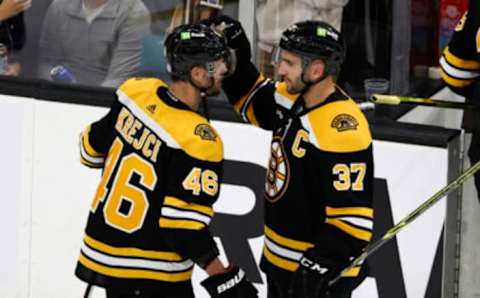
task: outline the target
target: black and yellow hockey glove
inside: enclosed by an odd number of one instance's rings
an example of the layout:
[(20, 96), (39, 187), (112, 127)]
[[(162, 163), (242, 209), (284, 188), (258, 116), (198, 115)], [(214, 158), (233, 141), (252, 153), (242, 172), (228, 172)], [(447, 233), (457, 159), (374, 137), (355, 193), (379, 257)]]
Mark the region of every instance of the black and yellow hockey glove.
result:
[(299, 268), (294, 272), (289, 291), (289, 298), (321, 298), (325, 296), (328, 288), (328, 282), (339, 274), (341, 270), (341, 263), (331, 259), (321, 256), (313, 249), (309, 249), (304, 254), (299, 262)]
[(244, 271), (235, 265), (230, 265), (227, 271), (223, 273), (219, 274), (213, 275), (201, 282), (201, 285), (207, 290), (211, 297), (216, 298), (257, 298), (257, 290), (247, 279)]

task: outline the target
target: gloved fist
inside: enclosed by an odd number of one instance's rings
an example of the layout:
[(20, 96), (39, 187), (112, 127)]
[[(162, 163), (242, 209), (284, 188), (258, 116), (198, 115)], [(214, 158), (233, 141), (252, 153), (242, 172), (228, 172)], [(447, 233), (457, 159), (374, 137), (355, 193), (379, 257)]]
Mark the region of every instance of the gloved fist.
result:
[(236, 265), (230, 265), (226, 272), (219, 274), (213, 275), (201, 282), (201, 285), (207, 290), (211, 297), (226, 298), (257, 298), (257, 291), (255, 287), (246, 279), (245, 272)]
[(299, 267), (294, 273), (289, 291), (289, 298), (320, 298), (324, 296), (328, 288), (328, 282), (337, 276), (341, 271), (341, 263), (331, 259), (320, 256), (314, 249), (309, 249), (304, 254), (299, 262)]
[(207, 19), (202, 22), (224, 36), (227, 41), (227, 45), (231, 48), (237, 51), (237, 57), (250, 60), (251, 58), (251, 50), (250, 43), (241, 24), (236, 20), (228, 16), (220, 14)]

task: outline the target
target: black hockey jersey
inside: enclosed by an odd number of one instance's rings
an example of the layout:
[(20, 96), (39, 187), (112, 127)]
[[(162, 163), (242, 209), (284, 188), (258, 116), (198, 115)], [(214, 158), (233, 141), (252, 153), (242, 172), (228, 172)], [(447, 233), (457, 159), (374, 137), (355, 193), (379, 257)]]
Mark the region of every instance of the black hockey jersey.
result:
[[(373, 195), (373, 172), (372, 139), (367, 121), (355, 102), (338, 89), (321, 104), (307, 110), (300, 95), (288, 94), (285, 83), (273, 82), (259, 74), (251, 63), (242, 64), (233, 77), (224, 80), (224, 88), (229, 99), (236, 110), (244, 120), (265, 129), (273, 131), (270, 160), (268, 166), (265, 184), (265, 242), (261, 264), (262, 271), (272, 274), (288, 274), (296, 270), (303, 252), (312, 247), (326, 256), (346, 260), (359, 254), (363, 247), (372, 239), (373, 219), (372, 199)], [(358, 277), (360, 270), (360, 266), (349, 271), (344, 277)], [(239, 80), (246, 84), (238, 84)]]
[(219, 136), (206, 119), (193, 111), (169, 93), (166, 85), (158, 79), (130, 79), (117, 90), (117, 99), (106, 116), (85, 129), (81, 136), (81, 160), (86, 166), (103, 168), (103, 174), (92, 203), (76, 273), (82, 280), (105, 287), (112, 283), (135, 284), (175, 291), (180, 296), (189, 297), (193, 295), (190, 281), (194, 262), (203, 265), (219, 254), (216, 245), (207, 228), (214, 213), (212, 205), (217, 199), (222, 175), (223, 145)]
[(467, 88), (480, 77), (480, 3), (477, 1), (470, 1), (470, 6), (468, 10), (457, 25), (448, 46), (444, 50), (443, 54), (440, 60), (440, 64), (442, 72), (442, 77), (447, 84), (455, 91), (461, 94), (463, 93), (461, 89)]
[[(442, 74), (442, 78), (447, 85), (456, 93), (466, 97), (466, 100), (478, 105), (480, 104), (480, 86), (479, 82), (480, 78), (480, 3), (477, 1), (469, 1), (469, 8), (457, 25), (448, 46), (444, 50), (440, 62)], [(477, 110), (464, 110), (463, 127), (468, 131), (478, 131), (480, 128), (480, 116)]]

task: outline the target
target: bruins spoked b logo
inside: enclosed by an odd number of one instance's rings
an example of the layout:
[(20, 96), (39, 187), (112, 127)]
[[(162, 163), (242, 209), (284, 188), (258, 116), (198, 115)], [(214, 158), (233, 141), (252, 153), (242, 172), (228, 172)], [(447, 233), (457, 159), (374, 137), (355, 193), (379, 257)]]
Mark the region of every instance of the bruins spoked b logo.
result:
[(351, 115), (343, 113), (337, 116), (332, 120), (331, 127), (337, 129), (338, 132), (342, 132), (350, 130), (356, 130), (359, 124), (357, 119), (356, 119)]
[(281, 198), (285, 191), (288, 185), (289, 177), (289, 166), (287, 157), (285, 151), (281, 142), (280, 138), (274, 137), (271, 144), (271, 154), (267, 172), (266, 180), (265, 185), (265, 196), (267, 200), (271, 202), (275, 202)]
[(217, 137), (217, 136), (214, 130), (209, 125), (205, 124), (200, 124), (196, 126), (194, 134), (200, 136), (201, 140), (215, 141)]

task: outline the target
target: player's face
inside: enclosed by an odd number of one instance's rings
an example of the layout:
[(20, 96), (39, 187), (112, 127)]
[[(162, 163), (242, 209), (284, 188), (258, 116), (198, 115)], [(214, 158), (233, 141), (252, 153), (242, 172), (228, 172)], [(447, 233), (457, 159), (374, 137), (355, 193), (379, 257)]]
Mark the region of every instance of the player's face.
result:
[(303, 65), (302, 60), (299, 56), (291, 52), (285, 50), (281, 50), (277, 68), (277, 73), (280, 77), (281, 81), (285, 82), (287, 87), (287, 91), (292, 94), (298, 93), (305, 88), (305, 84), (301, 81), (302, 69)]
[(212, 63), (213, 68), (211, 71), (210, 75), (210, 79), (213, 84), (211, 82), (211, 87), (207, 89), (207, 95), (214, 96), (218, 95), (221, 91), (222, 83), (224, 77), (227, 72), (227, 66), (224, 60), (220, 59)]

